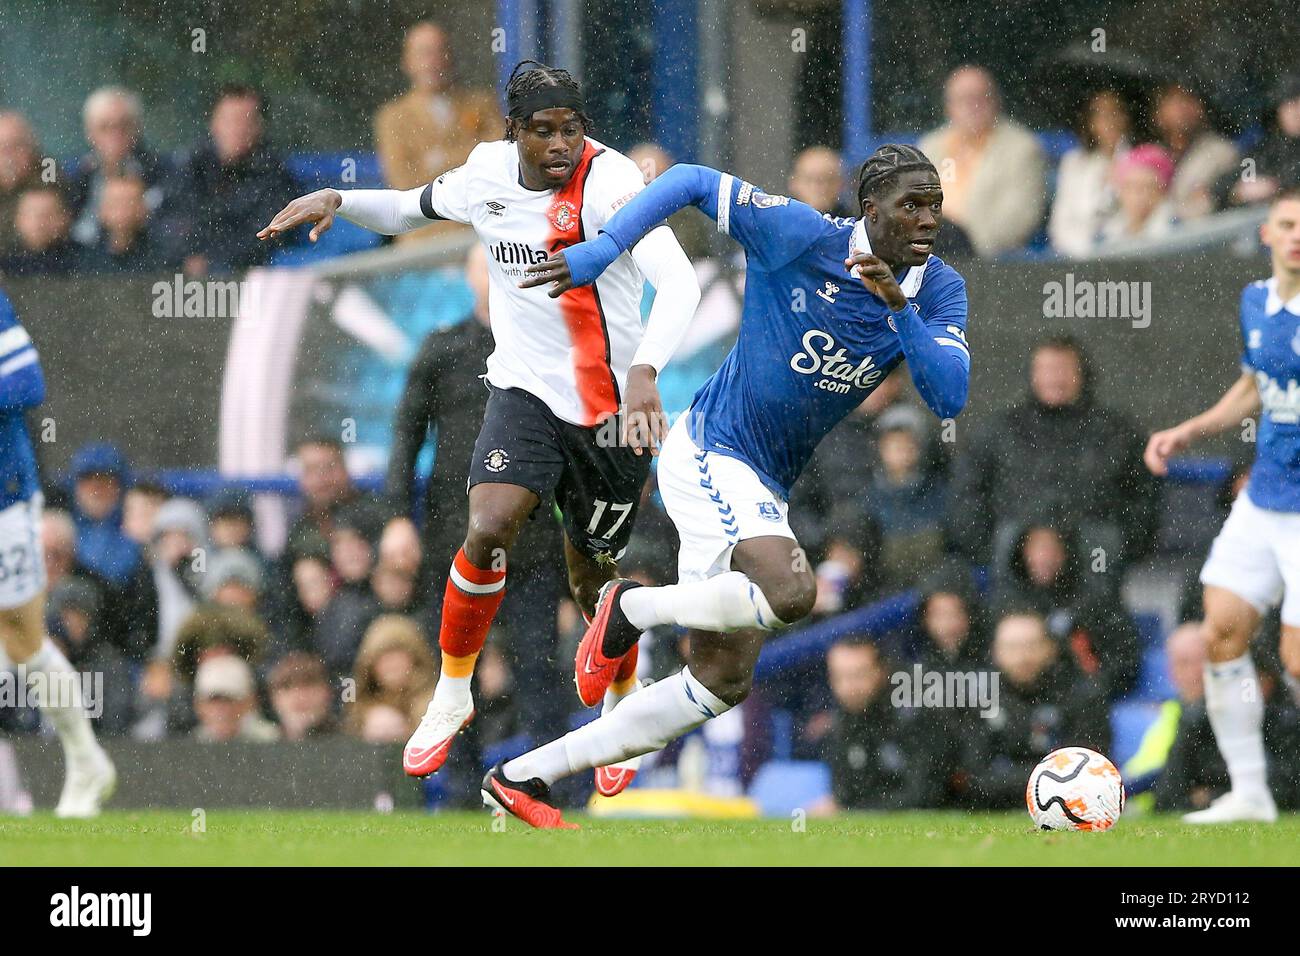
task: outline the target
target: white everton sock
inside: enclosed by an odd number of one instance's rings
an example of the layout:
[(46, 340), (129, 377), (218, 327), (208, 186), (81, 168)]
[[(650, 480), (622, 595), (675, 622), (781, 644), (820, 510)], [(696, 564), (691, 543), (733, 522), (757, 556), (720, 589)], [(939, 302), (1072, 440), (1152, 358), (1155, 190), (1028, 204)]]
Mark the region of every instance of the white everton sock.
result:
[(749, 628), (773, 629), (784, 624), (775, 614), (761, 589), (742, 572), (730, 571), (705, 580), (658, 587), (642, 587), (629, 589), (620, 599), (620, 607), (631, 624), (642, 630), (661, 624), (671, 624), (683, 627), (718, 632)]
[(46, 637), (37, 653), (24, 664), (28, 675), (40, 673), (46, 681), (39, 704), (41, 712), (52, 724), (62, 743), (66, 757), (70, 760), (85, 759), (97, 749), (94, 733), (81, 695), (81, 678), (57, 647)]
[(625, 697), (615, 709), (561, 738), (505, 764), (503, 771), (508, 779), (520, 782), (537, 776), (549, 785), (570, 774), (601, 766), (610, 766), (633, 757), (660, 750), (671, 741), (732, 708), (697, 681), (686, 667), (680, 672)]
[(1207, 712), (1217, 743), (1228, 769), (1232, 790), (1246, 796), (1267, 795), (1266, 759), (1262, 731), (1264, 707), (1253, 662), (1248, 652), (1237, 659), (1218, 663), (1207, 662), (1205, 666), (1205, 700)]

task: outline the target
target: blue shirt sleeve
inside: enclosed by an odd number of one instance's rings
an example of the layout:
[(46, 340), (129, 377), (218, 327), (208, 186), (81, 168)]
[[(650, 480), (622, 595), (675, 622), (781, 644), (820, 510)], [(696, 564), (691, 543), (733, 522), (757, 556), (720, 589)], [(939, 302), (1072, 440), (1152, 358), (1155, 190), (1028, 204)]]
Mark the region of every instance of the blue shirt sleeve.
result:
[(752, 260), (768, 271), (776, 270), (792, 261), (836, 227), (822, 214), (803, 202), (786, 197), (770, 195), (748, 183), (722, 173), (715, 217), (718, 231), (732, 237), (744, 247)]
[(38, 354), (27, 332), (19, 323), (7, 297), (0, 291), (0, 411), (14, 411), (34, 407), (42, 403), (45, 396), (45, 382)]
[(966, 335), (968, 305), (964, 280), (953, 269), (945, 268), (943, 272), (924, 286), (916, 298), (914, 308), (910, 305), (898, 313), (892, 313), (913, 381), (921, 397), (937, 416), (944, 419), (954, 417), (965, 408), (969, 391), (970, 355)]
[(1253, 373), (1254, 369), (1249, 354), (1249, 345), (1247, 337), (1246, 317), (1248, 300), (1254, 287), (1252, 283), (1244, 288), (1239, 301), (1239, 331), (1241, 338), (1240, 366), (1243, 373)]
[(708, 167), (680, 163), (667, 170), (617, 212), (596, 239), (574, 245), (563, 252), (574, 285), (585, 285), (595, 280), (620, 255), (677, 210), (694, 205), (715, 221), (719, 231), (736, 239), (759, 266), (770, 271), (788, 263), (820, 239), (828, 229), (835, 228), (824, 216), (805, 204), (788, 198), (768, 195), (733, 176)]

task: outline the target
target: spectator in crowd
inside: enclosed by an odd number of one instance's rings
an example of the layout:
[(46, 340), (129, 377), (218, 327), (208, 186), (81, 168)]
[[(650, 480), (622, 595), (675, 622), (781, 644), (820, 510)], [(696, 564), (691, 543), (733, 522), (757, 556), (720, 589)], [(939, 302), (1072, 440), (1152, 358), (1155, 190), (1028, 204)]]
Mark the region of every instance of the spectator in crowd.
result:
[(1080, 145), (1070, 150), (1062, 157), (1058, 171), (1048, 230), (1052, 247), (1060, 256), (1085, 257), (1093, 251), (1103, 224), (1110, 219), (1117, 206), (1114, 178), (1116, 164), (1129, 150), (1133, 124), (1129, 106), (1117, 91), (1105, 89), (1095, 92), (1088, 98), (1078, 132)]
[(76, 672), (92, 676), (96, 683), (92, 685), (87, 703), (95, 719), (96, 733), (116, 735), (126, 733), (133, 721), (134, 684), (130, 670), (120, 652), (113, 644), (104, 623), (106, 610), (104, 596), (92, 580), (69, 575), (50, 588), (47, 615), (49, 631)]
[(427, 642), (416, 623), (408, 618), (396, 615), (385, 615), (376, 619), (367, 631), (356, 659), (355, 674), (356, 700), (347, 714), (346, 723), (350, 733), (372, 743), (393, 743), (406, 741), (418, 723), (432, 695), (438, 672), (436, 662)]
[[(450, 169), (463, 165), (474, 147), (481, 142), (500, 139), (504, 134), (504, 120), (492, 90), (463, 88), (454, 82), (449, 40), (444, 29), (436, 23), (422, 20), (408, 28), (404, 40), (401, 67), (410, 85), (406, 93), (382, 106), (375, 119), (375, 144), (387, 185), (400, 190), (424, 185)], [(400, 241), (410, 241), (456, 227), (442, 223), (398, 237)]]
[(98, 189), (97, 214), (98, 236), (83, 254), (82, 268), (89, 272), (107, 274), (155, 272), (166, 267), (168, 260), (161, 243), (151, 229), (144, 181), (137, 177), (120, 176), (105, 179)]
[(75, 219), (71, 235), (80, 245), (92, 247), (100, 246), (101, 230), (107, 227), (103, 195), (110, 181), (125, 179), (139, 184), (142, 223), (159, 210), (164, 200), (164, 186), (168, 171), (162, 159), (144, 145), (142, 137), (143, 109), (138, 95), (122, 87), (104, 86), (90, 93), (83, 106), (83, 123), (86, 139), (91, 149), (71, 166), (67, 173), (67, 188)]
[[(699, 216), (689, 209), (681, 209), (669, 216), (667, 223), (676, 236), (683, 249), (692, 260), (710, 255), (716, 230), (707, 218)], [(646, 186), (676, 163), (676, 159), (661, 145), (653, 142), (643, 142), (632, 147), (625, 154), (640, 167)], [(648, 309), (649, 305), (643, 302), (643, 309)]]
[(95, 623), (96, 630), (110, 643), (121, 651), (126, 645), (126, 623), (123, 618), (121, 594), (105, 577), (78, 561), (76, 554), (76, 527), (71, 515), (60, 509), (47, 509), (42, 512), (41, 529), (42, 551), (47, 581), (47, 591), (52, 593), (61, 583), (75, 581), (88, 585), (94, 590), (98, 610)]
[(293, 741), (330, 736), (338, 732), (338, 722), (334, 713), (334, 691), (329, 682), (324, 664), (312, 655), (300, 652), (294, 652), (284, 656), (272, 667), (267, 681), (271, 703), (283, 739)]
[(997, 577), (1004, 576), (1014, 540), (1027, 521), (1044, 514), (1053, 514), (1077, 528), (1082, 551), (1103, 550), (1110, 580), (1119, 582), (1123, 569), (1152, 548), (1158, 521), (1159, 485), (1142, 464), (1144, 442), (1132, 420), (1100, 403), (1095, 399), (1096, 377), (1082, 344), (1070, 336), (1054, 335), (1039, 341), (1031, 351), (1029, 393), (1025, 399), (993, 417), (974, 432), (963, 453), (957, 457), (950, 499), (961, 504), (949, 512), (951, 538), (974, 564), (992, 565)]
[(199, 576), (202, 597), (205, 601), (221, 606), (237, 608), (262, 617), (266, 617), (261, 607), (263, 592), (263, 579), (262, 568), (256, 556), (241, 548), (221, 548), (214, 551), (207, 560), (206, 567)]
[(153, 541), (157, 512), (170, 496), (166, 489), (156, 482), (145, 480), (137, 480), (125, 491), (123, 499), (122, 530), (126, 537), (141, 547), (147, 546)]
[(302, 501), (302, 510), (290, 526), (284, 555), (289, 564), (304, 554), (329, 553), (330, 538), (339, 510), (349, 507), (365, 511), (381, 524), (392, 514), (382, 503), (356, 488), (347, 471), (342, 443), (330, 436), (318, 435), (300, 442), (296, 450), (300, 470), (298, 488)]
[(220, 654), (199, 663), (194, 683), (194, 709), (199, 722), (193, 736), (199, 741), (217, 743), (236, 742), (270, 742), (279, 739), (280, 733), (276, 726), (258, 713), (254, 675), (247, 662), (234, 654)]
[(217, 656), (233, 655), (249, 666), (251, 672), (266, 656), (272, 640), (266, 624), (256, 615), (237, 608), (205, 603), (198, 605), (180, 626), (172, 656), (146, 672), (145, 681), (158, 684), (152, 690), (161, 691), (156, 701), (143, 694), (146, 689), (142, 684), (142, 699), (150, 704), (149, 717), (138, 723), (135, 732), (139, 737), (158, 720), (159, 711), (166, 717), (161, 729), (173, 732), (189, 729), (194, 723), (193, 688), (200, 665)]
[[(378, 603), (366, 587), (364, 577), (359, 583), (338, 582), (338, 571), (332, 568), (327, 601), (323, 608), (312, 617), (309, 631), (310, 644), (298, 648), (314, 653), (323, 659), (332, 677), (341, 677), (350, 671), (367, 629), (379, 613)], [(308, 563), (294, 570), (299, 572), (311, 598), (315, 599), (319, 593), (318, 571), (312, 564)]]
[(0, 260), (17, 251), (19, 243), (15, 224), (19, 199), (26, 191), (41, 185), (41, 151), (35, 134), (27, 118), (17, 111), (0, 109)]
[(335, 583), (327, 554), (303, 554), (289, 566), (287, 576), (288, 593), (274, 627), (277, 643), (273, 656), (277, 657), (294, 650), (313, 652), (316, 646), (316, 628), (334, 594)]
[(338, 509), (330, 538), (331, 564), (341, 585), (363, 592), (368, 588), (370, 575), (375, 565), (376, 549), (383, 528), (379, 515), (366, 508), (362, 502), (353, 502)]
[(1044, 617), (1033, 611), (1012, 610), (1003, 615), (994, 629), (993, 662), (1000, 675), (997, 713), (977, 723), (983, 731), (984, 756), (975, 766), (977, 790), (990, 808), (1008, 808), (1023, 805), (1026, 779), (1044, 755), (1064, 745), (1083, 746), (1104, 753), (1110, 749), (1109, 714), (1101, 687), (1074, 667), (1070, 657), (1049, 634)]
[(888, 668), (878, 644), (862, 634), (839, 640), (826, 655), (827, 678), (834, 700), (833, 717), (822, 741), (823, 758), (831, 768), (831, 799), (815, 808), (819, 814), (839, 810), (868, 810), (901, 809), (911, 805), (913, 798), (909, 769), (908, 736), (898, 708), (891, 705)]
[(972, 584), (970, 569), (959, 561), (949, 559), (920, 579), (916, 631), (912, 639), (908, 656), (929, 670), (975, 670), (986, 665), (989, 644), (984, 609)]
[(332, 675), (340, 676), (349, 671), (366, 629), (379, 611), (378, 603), (369, 586), (375, 559), (375, 545), (381, 529), (380, 519), (361, 502), (354, 502), (338, 509), (329, 541), (331, 587), (327, 603), (313, 618), (310, 646), (299, 648), (314, 652), (324, 659)]
[(428, 620), (425, 610), (421, 605), (417, 578), (414, 572), (397, 564), (381, 560), (375, 566), (370, 579), (370, 589), (379, 606), (380, 613), (394, 613), (410, 615), (418, 620)]
[(159, 508), (154, 521), (154, 535), (148, 551), (148, 561), (141, 564), (126, 589), (125, 597), (132, 629), (129, 651), (134, 661), (152, 663), (170, 660), (181, 627), (200, 599), (202, 581), (208, 558), (205, 517), (200, 506), (189, 498), (173, 498)]
[(1144, 144), (1132, 149), (1116, 162), (1114, 172), (1118, 201), (1118, 207), (1102, 225), (1098, 243), (1100, 248), (1123, 242), (1136, 240), (1151, 241), (1165, 238), (1175, 230), (1177, 220), (1169, 192), (1175, 166), (1166, 151), (1154, 144)]
[[(984, 734), (983, 722), (987, 719), (976, 700), (967, 699), (964, 706), (922, 707), (908, 710), (909, 767), (914, 805), (938, 808), (973, 808), (982, 802), (975, 785), (981, 754), (979, 743)], [(983, 611), (972, 587), (969, 568), (950, 562), (931, 573), (922, 583), (913, 653), (924, 674), (963, 674), (964, 688), (971, 686), (964, 675), (974, 675), (977, 689), (980, 676), (990, 674)]]
[(77, 557), (80, 563), (100, 574), (117, 587), (125, 585), (140, 563), (140, 546), (125, 535), (122, 528), (122, 507), (123, 489), (127, 480), (127, 463), (115, 446), (101, 443), (84, 446), (73, 455), (71, 466), (73, 489), (73, 518), (77, 528)]
[(1219, 207), (1240, 206), (1269, 202), (1280, 190), (1300, 186), (1300, 72), (1280, 79), (1263, 117), (1264, 138), (1243, 160), (1238, 168), (1221, 175), (1214, 186)]
[(788, 183), (789, 195), (811, 206), (820, 212), (840, 217), (852, 217), (856, 214), (843, 200), (844, 180), (841, 156), (837, 151), (825, 146), (811, 146), (796, 155)]
[(229, 84), (220, 88), (211, 113), (208, 139), (179, 167), (171, 229), (182, 238), (178, 258), (184, 260), (185, 273), (192, 276), (235, 273), (268, 262), (272, 248), (256, 238), (268, 209), (280, 208), (298, 192), (281, 156), (270, 148), (265, 139), (266, 100), (260, 91), (249, 85)]
[(925, 413), (911, 405), (894, 407), (877, 419), (877, 444), (878, 463), (871, 476), (868, 494), (868, 513), (879, 529), (881, 549), (876, 558), (881, 568), (884, 588), (900, 588), (911, 586), (925, 570), (935, 565), (944, 554), (944, 519), (946, 504), (946, 488), (942, 477), (925, 469), (923, 458), (927, 424)]
[(219, 492), (207, 503), (208, 535), (214, 546), (221, 548), (238, 548), (258, 553), (254, 532), (255, 528), (252, 504), (245, 493), (237, 490)]
[(1050, 635), (1073, 659), (1078, 670), (1096, 680), (1112, 702), (1128, 694), (1135, 686), (1140, 665), (1139, 635), (1132, 619), (1122, 605), (1114, 577), (1099, 569), (1098, 558), (1080, 552), (1076, 533), (1068, 525), (1049, 519), (1029, 522), (1014, 541), (1012, 555), (1004, 577), (996, 583), (998, 604), (1033, 608), (1045, 617)]
[(1204, 99), (1186, 83), (1171, 83), (1157, 91), (1152, 110), (1153, 124), (1158, 134), (1159, 144), (1166, 149), (1174, 164), (1174, 170), (1169, 187), (1174, 216), (1183, 223), (1214, 212), (1214, 184), (1218, 178), (1231, 171), (1237, 171), (1239, 155), (1234, 144), (1208, 127)]
[(76, 272), (84, 263), (84, 251), (70, 239), (71, 218), (63, 194), (56, 186), (38, 185), (27, 189), (19, 197), (16, 208), (14, 226), (17, 239), (17, 249), (0, 259), (0, 273), (11, 277), (32, 276), (61, 276)]
[(1034, 135), (1002, 112), (1001, 95), (992, 74), (982, 67), (967, 65), (954, 70), (945, 84), (944, 101), (947, 124), (921, 138), (920, 148), (938, 168), (944, 192), (944, 217), (962, 227), (979, 255), (988, 256), (1024, 246), (1041, 225), (1046, 203), (1046, 169), (1043, 151)]
[[(423, 578), (430, 605), (423, 620), (431, 633), (440, 614), (445, 569), (465, 538), (463, 511), (467, 478), (487, 396), (478, 379), (493, 345), (488, 308), (487, 255), (481, 243), (474, 243), (465, 262), (465, 276), (475, 298), (471, 314), (458, 324), (428, 334), (410, 368), (395, 419), (385, 490), (392, 510), (401, 516), (389, 522), (385, 538), (397, 531), (412, 539), (416, 532), (409, 516), (415, 508), (416, 464), (423, 446), (437, 430), (434, 469), (424, 490), (421, 549), (428, 558)], [(510, 559), (510, 585), (496, 621), (511, 634), (519, 654), (511, 662), (525, 725), (540, 738), (555, 730), (567, 715), (550, 690), (562, 676), (557, 672), (556, 619), (558, 603), (569, 592), (563, 565), (557, 558), (563, 551), (562, 534), (550, 511), (543, 506), (524, 526)]]

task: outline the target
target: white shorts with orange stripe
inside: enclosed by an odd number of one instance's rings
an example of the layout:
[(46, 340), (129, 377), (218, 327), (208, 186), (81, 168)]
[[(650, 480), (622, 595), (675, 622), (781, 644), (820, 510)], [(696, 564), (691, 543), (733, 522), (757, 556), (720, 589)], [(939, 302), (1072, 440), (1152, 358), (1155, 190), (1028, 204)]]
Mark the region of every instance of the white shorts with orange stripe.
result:
[(679, 534), (678, 582), (703, 580), (731, 570), (731, 554), (738, 543), (751, 538), (769, 536), (795, 538), (788, 522), (789, 503), (769, 489), (749, 465), (735, 458), (698, 448), (687, 431), (685, 414), (672, 427), (658, 458), (658, 486), (666, 509)]

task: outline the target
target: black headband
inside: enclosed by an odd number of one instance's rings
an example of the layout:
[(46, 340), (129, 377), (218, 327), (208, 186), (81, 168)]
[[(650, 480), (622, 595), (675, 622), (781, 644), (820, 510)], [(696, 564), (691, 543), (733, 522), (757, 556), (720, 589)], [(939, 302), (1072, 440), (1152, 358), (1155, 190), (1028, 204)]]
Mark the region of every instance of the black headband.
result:
[(509, 114), (514, 119), (527, 121), (533, 113), (544, 110), (562, 108), (570, 109), (581, 114), (586, 107), (581, 93), (558, 85), (546, 85), (536, 90), (520, 94), (516, 101), (510, 105)]

